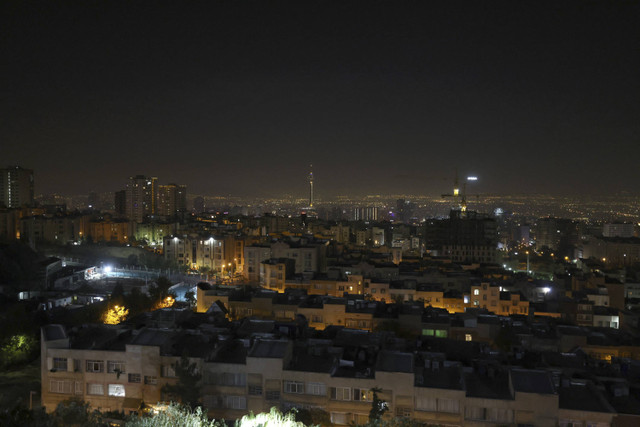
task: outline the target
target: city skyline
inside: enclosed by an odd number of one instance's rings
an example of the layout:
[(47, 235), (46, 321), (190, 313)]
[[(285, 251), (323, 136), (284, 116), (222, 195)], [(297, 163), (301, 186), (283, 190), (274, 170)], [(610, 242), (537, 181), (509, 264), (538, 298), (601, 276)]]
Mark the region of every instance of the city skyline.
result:
[(309, 163), (314, 165), (314, 197), (319, 200), (340, 195), (387, 194), (442, 194), (450, 191), (455, 171), (480, 176), (474, 192), (498, 194), (587, 194), (636, 193), (637, 170), (640, 100), (637, 4), (538, 3), (534, 5), (506, 2), (490, 6), (472, 3), (422, 4), (371, 2), (365, 6), (316, 2), (270, 6), (260, 3), (218, 2), (202, 4), (127, 4), (44, 5), (37, 10), (21, 3), (2, 5), (1, 78), (9, 83), (0, 109), (1, 166), (17, 165), (34, 170), (36, 193), (78, 193), (118, 191), (130, 176), (143, 174), (186, 185), (192, 194), (268, 197), (280, 194), (308, 195)]

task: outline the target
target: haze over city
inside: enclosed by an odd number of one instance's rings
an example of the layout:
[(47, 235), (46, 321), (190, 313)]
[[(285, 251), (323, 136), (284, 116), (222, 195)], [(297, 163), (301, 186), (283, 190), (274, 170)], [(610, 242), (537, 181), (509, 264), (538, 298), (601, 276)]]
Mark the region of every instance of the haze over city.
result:
[(3, 165), (20, 165), (35, 170), (36, 192), (73, 194), (120, 190), (131, 175), (144, 174), (186, 184), (193, 194), (271, 197), (286, 194), (305, 197), (308, 166), (313, 162), (319, 198), (340, 195), (391, 194), (437, 195), (450, 189), (456, 167), (463, 174), (478, 174), (480, 192), (498, 194), (612, 194), (636, 191), (640, 105), (638, 2), (502, 2), (489, 4), (482, 2), (337, 2), (271, 3), (259, 2), (55, 3), (2, 2), (0, 17), (0, 78), (5, 84), (0, 105), (0, 158)]

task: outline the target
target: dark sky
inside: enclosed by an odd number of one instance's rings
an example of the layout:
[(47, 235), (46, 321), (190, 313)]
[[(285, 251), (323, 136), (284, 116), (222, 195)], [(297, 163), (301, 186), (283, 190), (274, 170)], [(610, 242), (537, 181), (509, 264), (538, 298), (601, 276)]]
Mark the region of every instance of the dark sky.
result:
[(292, 2), (262, 1), (154, 2), (117, 1), (37, 2), (4, 0), (0, 4), (0, 165), (19, 164), (36, 170), (36, 192), (80, 193), (119, 190), (131, 174), (157, 175), (161, 183), (175, 182), (187, 184), (191, 193), (269, 196), (284, 193), (305, 196), (308, 165), (313, 162), (318, 195), (395, 193), (436, 194), (448, 191), (456, 166), (462, 174), (478, 174), (477, 191), (496, 193), (608, 194), (623, 191), (638, 192), (640, 148), (640, 1), (467, 2), (435, 1)]

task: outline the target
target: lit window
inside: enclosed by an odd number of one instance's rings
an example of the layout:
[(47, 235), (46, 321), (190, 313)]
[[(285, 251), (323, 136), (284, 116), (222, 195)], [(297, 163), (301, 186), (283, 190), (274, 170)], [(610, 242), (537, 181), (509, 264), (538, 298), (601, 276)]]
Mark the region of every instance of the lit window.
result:
[(479, 293), (479, 289), (474, 289), (473, 294), (475, 295), (479, 295), (480, 291)]
[(124, 397), (125, 395), (125, 389), (124, 385), (120, 384), (109, 384), (108, 387), (108, 396)]
[(472, 341), (472, 335), (470, 334), (465, 334), (465, 341)]
[(91, 372), (96, 373), (103, 372), (103, 367), (104, 363), (103, 361), (87, 360), (86, 363), (86, 372)]

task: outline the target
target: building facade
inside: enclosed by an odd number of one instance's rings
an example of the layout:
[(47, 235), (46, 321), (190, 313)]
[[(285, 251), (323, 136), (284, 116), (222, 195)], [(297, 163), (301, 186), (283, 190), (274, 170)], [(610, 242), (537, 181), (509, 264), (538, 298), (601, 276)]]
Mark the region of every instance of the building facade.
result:
[(9, 208), (16, 208), (33, 205), (34, 197), (34, 177), (33, 170), (23, 168), (19, 166), (13, 166), (0, 169), (0, 205)]

